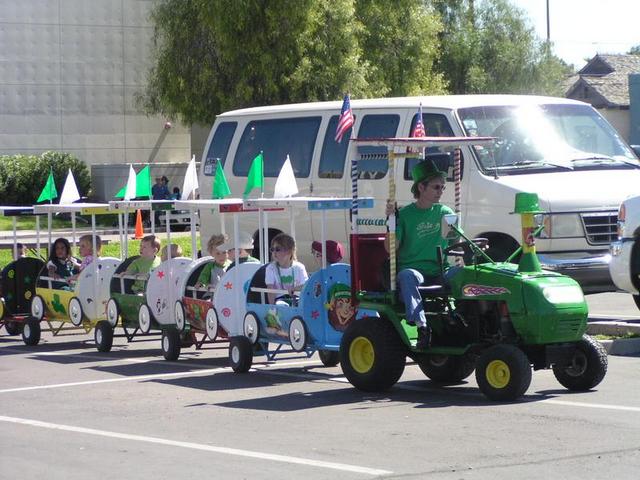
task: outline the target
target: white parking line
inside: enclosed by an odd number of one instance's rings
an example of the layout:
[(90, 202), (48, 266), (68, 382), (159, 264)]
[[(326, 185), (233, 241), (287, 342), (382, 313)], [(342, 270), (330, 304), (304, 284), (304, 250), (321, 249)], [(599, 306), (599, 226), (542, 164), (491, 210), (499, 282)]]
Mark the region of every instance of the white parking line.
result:
[(387, 475), (394, 472), (384, 470), (339, 463), (321, 461), (312, 459), (267, 453), (188, 442), (177, 441), (160, 438), (114, 432), (81, 427), (71, 426), (20, 418), (0, 416), (0, 421), (10, 423), (90, 435), (136, 441), (217, 453), (227, 455), (231, 455), (292, 464), (357, 473), (376, 476), (381, 475)]
[(546, 400), (541, 400), (541, 403), (546, 403), (556, 405), (597, 409), (614, 410), (623, 411), (640, 412), (640, 407), (635, 407), (619, 405), (598, 404), (594, 403), (590, 403), (574, 402), (552, 399)]
[(640, 320), (640, 317), (637, 315), (629, 315), (613, 313), (609, 314), (610, 313), (589, 313), (588, 318), (591, 320), (601, 319), (605, 320), (616, 319), (635, 319)]
[[(201, 370), (192, 370), (180, 372), (152, 374), (94, 380), (79, 382), (74, 382), (58, 384), (40, 385), (25, 387), (19, 387), (0, 390), (0, 394), (36, 390), (63, 388), (98, 384), (147, 380), (151, 379), (176, 378), (187, 376), (200, 376), (208, 374), (224, 373), (233, 371), (231, 367), (220, 367), (216, 368)], [(316, 360), (308, 360), (296, 362), (279, 362), (277, 367), (284, 368), (291, 366), (297, 366), (320, 363)], [(266, 370), (273, 367), (270, 363), (261, 365), (254, 365), (252, 369), (259, 370)]]

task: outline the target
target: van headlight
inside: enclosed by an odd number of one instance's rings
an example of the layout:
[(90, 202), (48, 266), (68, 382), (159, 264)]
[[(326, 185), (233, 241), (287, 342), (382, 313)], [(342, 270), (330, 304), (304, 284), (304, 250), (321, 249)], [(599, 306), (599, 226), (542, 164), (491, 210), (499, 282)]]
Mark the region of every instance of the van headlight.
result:
[(584, 294), (579, 286), (572, 285), (564, 286), (550, 286), (543, 288), (543, 295), (547, 301), (553, 304), (574, 303), (584, 303)]
[(618, 212), (617, 223), (617, 236), (619, 240), (625, 238), (626, 232), (626, 226), (625, 222), (626, 218), (626, 208), (623, 202), (620, 207)]
[(551, 215), (546, 215), (543, 221), (545, 227), (541, 236), (543, 238), (569, 238), (584, 237), (584, 232), (581, 220), (578, 214), (553, 214)]

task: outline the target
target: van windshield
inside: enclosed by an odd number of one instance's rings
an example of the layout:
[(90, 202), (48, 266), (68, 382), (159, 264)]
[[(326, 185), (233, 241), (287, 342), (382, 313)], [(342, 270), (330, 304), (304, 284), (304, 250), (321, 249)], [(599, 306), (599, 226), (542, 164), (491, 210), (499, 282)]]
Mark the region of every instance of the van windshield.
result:
[(545, 105), (472, 107), (458, 110), (458, 114), (467, 136), (489, 136), (498, 138), (491, 148), (476, 146), (475, 153), (483, 170), (504, 174), (516, 174), (523, 170), (527, 172), (531, 169), (640, 168), (638, 160), (616, 131), (589, 105), (550, 104)]

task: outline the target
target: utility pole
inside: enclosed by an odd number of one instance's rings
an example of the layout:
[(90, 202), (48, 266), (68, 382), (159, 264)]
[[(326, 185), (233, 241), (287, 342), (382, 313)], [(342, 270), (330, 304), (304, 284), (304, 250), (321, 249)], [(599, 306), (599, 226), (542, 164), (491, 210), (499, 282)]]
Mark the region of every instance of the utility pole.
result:
[(547, 36), (547, 43), (551, 42), (550, 41), (550, 24), (549, 5), (549, 0), (546, 0), (546, 16)]

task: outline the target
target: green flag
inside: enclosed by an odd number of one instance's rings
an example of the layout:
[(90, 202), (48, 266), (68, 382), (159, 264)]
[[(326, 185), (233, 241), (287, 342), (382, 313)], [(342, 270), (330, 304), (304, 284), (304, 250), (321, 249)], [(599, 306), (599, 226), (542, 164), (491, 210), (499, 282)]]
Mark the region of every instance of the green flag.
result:
[[(141, 170), (136, 175), (136, 198), (144, 197), (151, 198), (151, 185), (150, 166), (148, 165)], [(125, 194), (126, 190), (126, 185), (115, 194), (114, 198), (123, 198)]]
[(146, 197), (147, 198), (151, 198), (151, 183), (150, 166), (146, 165), (136, 176), (136, 198)]
[(231, 192), (221, 165), (221, 163), (218, 159), (216, 162), (216, 169), (213, 187), (212, 198), (215, 199), (221, 199), (231, 194)]
[(56, 198), (57, 198), (58, 194), (56, 188), (54, 179), (52, 169), (50, 169), (50, 173), (47, 180), (45, 185), (41, 193), (36, 202), (39, 203), (45, 201), (51, 201)]
[(250, 192), (255, 188), (260, 188), (262, 192), (264, 185), (264, 165), (263, 154), (261, 151), (253, 160), (247, 176), (247, 182), (244, 193), (244, 197), (247, 197)]

